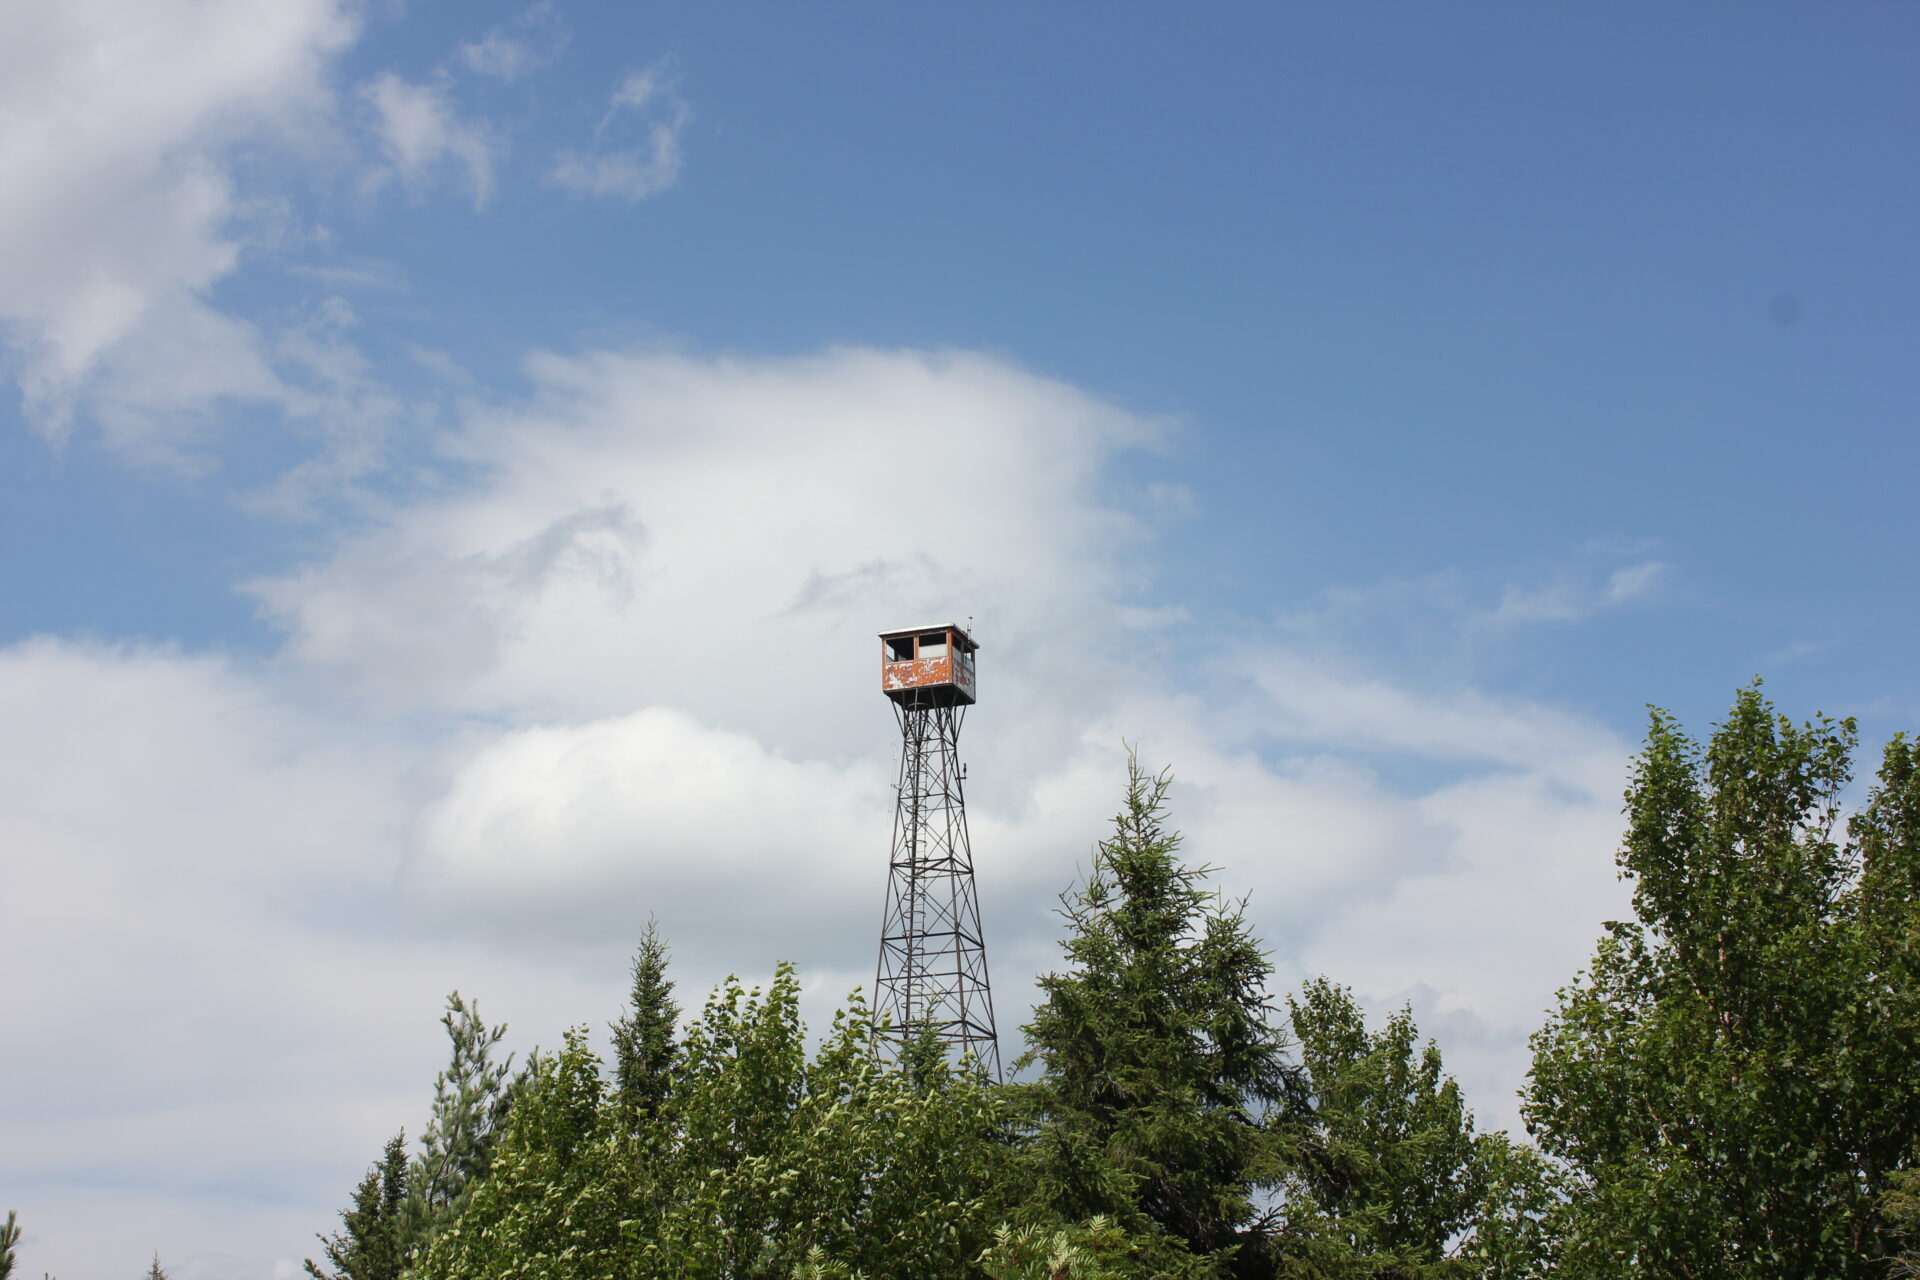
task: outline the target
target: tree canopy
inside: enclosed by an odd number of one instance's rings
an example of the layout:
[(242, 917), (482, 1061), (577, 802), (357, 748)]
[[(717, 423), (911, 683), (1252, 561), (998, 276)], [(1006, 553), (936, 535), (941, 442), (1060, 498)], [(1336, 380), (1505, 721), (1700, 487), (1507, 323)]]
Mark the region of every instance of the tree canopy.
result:
[(1540, 1143), (1572, 1173), (1562, 1273), (1574, 1276), (1636, 1274), (1739, 1278), (1884, 1276), (1894, 1246), (1879, 1204), (1911, 1162), (1920, 1125), (1920, 956), (1914, 935), (1920, 878), (1920, 780), (1912, 743), (1899, 736), (1885, 750), (1878, 779), (1855, 814), (1845, 814), (1857, 732), (1853, 721), (1821, 719), (1795, 726), (1749, 686), (1703, 747), (1657, 710), (1627, 793), (1628, 829), (1618, 865), (1633, 885), (1634, 920), (1609, 924), (1588, 970), (1562, 992), (1556, 1013), (1540, 1032), (1525, 1113)]
[(800, 1020), (798, 977), (784, 965), (759, 989), (731, 978), (682, 1026), (663, 937), (646, 929), (605, 1066), (580, 1027), (516, 1076), (493, 1055), (501, 1034), (456, 995), (445, 1016), (451, 1050), (418, 1156), (396, 1135), (354, 1192), (317, 1280), (579, 1280), (609, 1276), (706, 1280), (1147, 1280), (1529, 1280), (1640, 1276), (1720, 1280), (1920, 1274), (1920, 752), (1904, 737), (1886, 747), (1875, 783), (1850, 803), (1855, 726), (1823, 719), (1797, 726), (1776, 715), (1752, 687), (1703, 746), (1657, 711), (1628, 789), (1620, 870), (1633, 884), (1634, 918), (1612, 923), (1539, 1032), (1523, 1109), (1534, 1143), (1477, 1128), (1458, 1085), (1406, 1005), (1371, 1019), (1353, 991), (1324, 976), (1276, 999), (1272, 964), (1239, 902), (1221, 896), (1169, 821), (1171, 777), (1130, 762), (1120, 809), (1081, 879), (1062, 896), (1061, 967), (1042, 977), (1016, 1080), (999, 1086), (930, 1045), (887, 1056), (857, 992), (814, 1044)]

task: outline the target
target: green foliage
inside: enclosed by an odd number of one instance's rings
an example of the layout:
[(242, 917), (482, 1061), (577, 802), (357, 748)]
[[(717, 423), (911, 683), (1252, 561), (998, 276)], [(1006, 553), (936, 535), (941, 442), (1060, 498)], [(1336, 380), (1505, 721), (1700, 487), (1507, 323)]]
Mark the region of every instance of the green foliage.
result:
[(330, 1273), (308, 1258), (303, 1267), (316, 1280), (399, 1280), (441, 1228), (459, 1216), (476, 1187), (483, 1183), (520, 1080), (510, 1076), (511, 1056), (500, 1062), (493, 1056), (506, 1027), (487, 1028), (476, 1007), (452, 992), (441, 1020), (450, 1041), (450, 1065), (436, 1076), (433, 1107), (418, 1159), (407, 1160), (403, 1134), (388, 1141), (381, 1161), (367, 1172), (342, 1215), (342, 1231), (319, 1237)]
[(421, 1279), (494, 1277), (537, 1278), (609, 1275), (620, 1243), (621, 1170), (597, 1058), (587, 1047), (584, 1029), (569, 1031), (560, 1053), (536, 1062), (517, 1091), (510, 1117), (493, 1151), (487, 1176), (475, 1185), (455, 1216), (432, 1238), (414, 1273)]
[(476, 1005), (467, 1003), (456, 990), (450, 996), (442, 1020), (451, 1046), (450, 1065), (436, 1077), (434, 1106), (422, 1140), (422, 1151), (409, 1173), (406, 1215), (411, 1249), (419, 1249), (447, 1222), (457, 1217), (472, 1189), (485, 1177), (518, 1083), (510, 1076), (512, 1055), (499, 1062), (493, 1057), (506, 1025), (489, 1028), (480, 1017)]
[(1083, 884), (1063, 897), (1068, 970), (1041, 979), (1043, 998), (1026, 1030), (1029, 1047), (1019, 1066), (1040, 1065), (1039, 1079), (1014, 1089), (1032, 1133), (1025, 1173), (1032, 1189), (1026, 1220), (1054, 1225), (1106, 1217), (1133, 1238), (1161, 1234), (1187, 1252), (1245, 1274), (1263, 1274), (1272, 1218), (1257, 1211), (1256, 1199), (1275, 1186), (1279, 1174), (1273, 1118), (1293, 1092), (1283, 1036), (1269, 1021), (1265, 982), (1271, 967), (1240, 913), (1204, 884), (1209, 870), (1183, 865), (1176, 856), (1181, 838), (1165, 825), (1168, 774), (1150, 775), (1130, 759), (1126, 801)]
[(1289, 1001), (1291, 1027), (1299, 1043), (1313, 1114), (1289, 1130), (1283, 1274), (1402, 1277), (1406, 1280), (1434, 1280), (1482, 1273), (1496, 1252), (1506, 1259), (1524, 1247), (1526, 1214), (1514, 1214), (1508, 1234), (1474, 1245), (1476, 1226), (1484, 1216), (1498, 1221), (1539, 1163), (1500, 1134), (1477, 1135), (1457, 1083), (1444, 1074), (1439, 1048), (1430, 1041), (1421, 1047), (1410, 1010), (1400, 1009), (1377, 1033), (1368, 1033), (1363, 1012), (1348, 990), (1319, 977)]
[(991, 1280), (1181, 1280), (1211, 1277), (1218, 1272), (1213, 1260), (1179, 1250), (1163, 1235), (1140, 1236), (1127, 1232), (1106, 1216), (1096, 1216), (1087, 1222), (1049, 1230), (1035, 1225), (997, 1227), (992, 1245), (976, 1263)]
[(792, 968), (783, 965), (765, 995), (729, 980), (688, 1030), (671, 1108), (677, 1139), (664, 1172), (675, 1193), (658, 1222), (641, 1231), (639, 1276), (785, 1277), (805, 1265), (882, 1276), (958, 1276), (979, 1251), (1002, 1208), (993, 1198), (1008, 1181), (995, 1168), (1005, 1152), (996, 1105), (988, 1087), (974, 1075), (941, 1069), (914, 1080), (875, 1057), (865, 1008), (857, 1001), (839, 1014), (811, 1064), (807, 1063)]
[(1837, 837), (1854, 736), (1850, 723), (1786, 724), (1750, 688), (1703, 751), (1660, 712), (1634, 774), (1622, 870), (1634, 882), (1636, 921), (1614, 924), (1541, 1033), (1524, 1110), (1544, 1152), (1476, 1129), (1456, 1084), (1404, 1008), (1372, 1030), (1350, 992), (1323, 978), (1305, 984), (1277, 1024), (1264, 987), (1271, 970), (1238, 905), (1221, 901), (1165, 823), (1168, 778), (1130, 763), (1126, 801), (1084, 882), (1064, 896), (1066, 971), (1044, 977), (1021, 1069), (1039, 1067), (1029, 1082), (997, 1088), (923, 1039), (890, 1063), (877, 1056), (868, 1012), (856, 997), (809, 1055), (794, 971), (782, 965), (765, 991), (728, 979), (679, 1038), (665, 945), (650, 926), (637, 951), (608, 1074), (579, 1031), (517, 1078), (491, 1056), (501, 1037), (455, 994), (444, 1021), (453, 1047), (420, 1159), (407, 1163), (399, 1137), (358, 1188), (315, 1280), (945, 1280), (1529, 1280), (1640, 1275), (1721, 1280), (1920, 1274), (1920, 749), (1896, 738), (1866, 803)]
[(15, 1247), (20, 1239), (21, 1231), (17, 1221), (17, 1211), (9, 1211), (5, 1223), (0, 1226), (0, 1280), (9, 1280), (13, 1273), (16, 1263)]
[(1896, 1277), (1920, 1277), (1920, 1168), (1909, 1168), (1891, 1175), (1889, 1188), (1883, 1195), (1879, 1207), (1891, 1237), (1903, 1247), (1893, 1259), (1889, 1275)]
[(488, 1174), (457, 1219), (437, 1236), (417, 1268), (419, 1280), (625, 1276), (785, 1280), (798, 1271), (817, 1276), (963, 1276), (1005, 1207), (994, 1199), (1007, 1149), (989, 1087), (972, 1075), (941, 1069), (913, 1080), (875, 1058), (864, 1007), (845, 1009), (810, 1062), (798, 1013), (799, 987), (790, 967), (782, 966), (765, 993), (729, 979), (687, 1031), (670, 1083), (648, 1125), (637, 1133), (617, 1089), (608, 1090), (582, 1032), (571, 1033), (562, 1052), (537, 1066), (518, 1095)]
[(1555, 1273), (1566, 1228), (1567, 1197), (1563, 1172), (1531, 1146), (1506, 1139), (1503, 1134), (1480, 1138), (1481, 1148), (1476, 1153), (1484, 1175), (1484, 1189), (1471, 1232), (1459, 1251), (1479, 1280), (1532, 1280)]
[(406, 1213), (410, 1172), (402, 1132), (387, 1141), (382, 1160), (370, 1169), (354, 1192), (352, 1206), (342, 1213), (342, 1230), (331, 1236), (319, 1236), (331, 1272), (323, 1271), (311, 1258), (305, 1261), (304, 1270), (316, 1280), (399, 1280), (413, 1242), (411, 1225)]
[(1570, 1276), (1667, 1275), (1759, 1280), (1785, 1276), (1884, 1276), (1891, 1243), (1875, 1207), (1906, 1163), (1920, 1123), (1920, 973), (1913, 931), (1920, 886), (1920, 786), (1912, 744), (1896, 738), (1864, 808), (1835, 839), (1857, 733), (1852, 722), (1823, 719), (1796, 728), (1749, 687), (1702, 751), (1666, 713), (1656, 711), (1627, 796), (1630, 824), (1619, 865), (1634, 885), (1635, 922), (1610, 924), (1587, 973), (1562, 992), (1557, 1012), (1534, 1040), (1535, 1068), (1524, 1111), (1542, 1146), (1572, 1170), (1561, 1273)]
[(149, 1271), (146, 1276), (146, 1280), (168, 1280), (167, 1274), (162, 1267), (156, 1250), (152, 1260)]
[(614, 1105), (628, 1120), (635, 1129), (656, 1115), (665, 1103), (678, 1055), (675, 1033), (679, 1010), (672, 998), (674, 983), (667, 978), (668, 950), (654, 923), (649, 923), (631, 965), (631, 987), (627, 1012), (611, 1027), (615, 1066)]

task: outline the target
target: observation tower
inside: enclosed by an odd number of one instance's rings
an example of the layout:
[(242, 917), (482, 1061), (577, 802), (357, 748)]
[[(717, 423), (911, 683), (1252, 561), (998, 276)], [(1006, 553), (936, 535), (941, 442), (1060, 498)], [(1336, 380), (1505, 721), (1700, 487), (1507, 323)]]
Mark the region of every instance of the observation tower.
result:
[(972, 1057), (996, 1081), (1000, 1074), (999, 1054), (965, 811), (964, 772), (956, 744), (965, 713), (976, 697), (975, 642), (961, 626), (947, 624), (881, 632), (881, 688), (893, 704), (901, 735), (900, 766), (888, 881), (875, 986), (875, 1020), (891, 1019), (886, 1035), (898, 1047), (929, 1033), (942, 1044)]

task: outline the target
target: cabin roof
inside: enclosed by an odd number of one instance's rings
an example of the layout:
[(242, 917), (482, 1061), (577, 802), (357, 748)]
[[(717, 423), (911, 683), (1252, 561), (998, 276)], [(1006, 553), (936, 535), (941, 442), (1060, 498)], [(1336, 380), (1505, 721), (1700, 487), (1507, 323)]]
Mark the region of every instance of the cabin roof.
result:
[(952, 631), (961, 645), (970, 652), (978, 650), (980, 646), (972, 638), (965, 629), (954, 623), (937, 624), (891, 629), (878, 633), (879, 638), (884, 640), (934, 631)]

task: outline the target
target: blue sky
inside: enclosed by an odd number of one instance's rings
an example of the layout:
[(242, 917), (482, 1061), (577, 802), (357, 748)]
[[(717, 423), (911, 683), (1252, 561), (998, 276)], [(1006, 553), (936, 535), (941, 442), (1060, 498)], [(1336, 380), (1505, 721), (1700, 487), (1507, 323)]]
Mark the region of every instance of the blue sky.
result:
[[(1252, 901), (1284, 982), (1325, 970), (1379, 1009), (1410, 1000), (1493, 1124), (1511, 1124), (1527, 1032), (1618, 901), (1609, 863), (1625, 761), (1653, 701), (1704, 727), (1756, 673), (1789, 714), (1858, 714), (1869, 746), (1920, 721), (1908, 540), (1920, 399), (1916, 11), (1901, 6), (1049, 6), (1033, 8), (29, 0), (0, 29), (0, 686), (10, 819), (38, 922), (6, 941), (14, 1024), (88, 1068), (7, 1064), (0, 1080), (44, 1119), (0, 1121), (0, 1193), (29, 1223), (30, 1265), (74, 1278), (138, 1265), (156, 1246), (184, 1280), (285, 1275), (390, 1130), (418, 1123), (436, 1058), (434, 1004), (456, 982), (509, 1017), (522, 1046), (609, 1015), (632, 934), (650, 913), (677, 944), (690, 994), (726, 971), (800, 960), (822, 1005), (867, 976), (881, 884), (889, 723), (867, 680), (871, 632), (931, 611), (981, 619), (984, 700), (971, 725), (976, 834), (1006, 1030), (1054, 951), (1047, 912), (1112, 802), (1121, 737), (1177, 767), (1193, 847)], [(116, 1103), (108, 1070), (151, 1035), (174, 1065)], [(178, 1168), (164, 1153), (206, 1124), (239, 1133)]]

